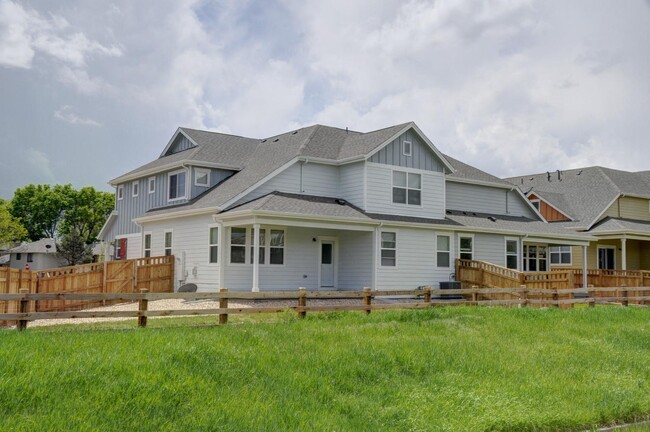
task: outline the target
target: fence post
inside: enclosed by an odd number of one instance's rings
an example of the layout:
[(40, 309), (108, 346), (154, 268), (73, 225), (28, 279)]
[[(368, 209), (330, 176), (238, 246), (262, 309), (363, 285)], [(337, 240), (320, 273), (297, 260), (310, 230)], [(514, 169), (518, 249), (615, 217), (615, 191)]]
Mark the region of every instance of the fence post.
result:
[[(221, 295), (219, 301), (219, 308), (222, 309), (227, 309), (228, 307), (228, 298), (223, 296), (228, 292), (228, 288), (220, 288), (220, 293)], [(228, 318), (228, 314), (226, 313), (220, 313), (219, 316), (219, 325), (223, 325), (227, 324)]]
[(368, 307), (365, 311), (366, 314), (370, 314), (371, 310), (370, 308), (372, 300), (371, 289), (372, 288), (366, 287), (363, 288), (364, 298), (364, 305)]
[[(306, 295), (306, 288), (304, 287), (299, 287), (299, 291), (298, 304), (299, 308), (303, 308), (306, 307), (307, 302)], [(306, 311), (304, 310), (299, 310), (298, 315), (300, 319), (304, 319), (306, 315)]]
[[(21, 299), (19, 302), (19, 308), (18, 313), (24, 314), (28, 312), (29, 306), (29, 301), (26, 299)], [(24, 331), (27, 327), (27, 320), (23, 319), (17, 320), (17, 331)], [(29, 294), (29, 289), (24, 288), (20, 288), (19, 291), (20, 294)]]
[(424, 302), (430, 305), (431, 301), (431, 297), (432, 289), (430, 286), (426, 286), (424, 290)]
[[(147, 316), (142, 313), (145, 313), (148, 309), (148, 299), (142, 297), (139, 301), (139, 312), (143, 314), (143, 315), (138, 316), (138, 327), (142, 328), (146, 327), (147, 321)], [(145, 288), (141, 289), (140, 288), (140, 293), (142, 294), (146, 294), (150, 291), (149, 290)]]
[(621, 294), (623, 298), (621, 302), (624, 307), (627, 307), (628, 305), (628, 294), (627, 285), (625, 284), (621, 284)]
[(556, 287), (553, 291), (552, 300), (553, 300), (552, 307), (558, 308), (560, 307), (559, 302), (559, 297), (558, 290)]
[(587, 291), (589, 299), (590, 299), (589, 306), (590, 307), (595, 307), (596, 299), (595, 300), (594, 290), (593, 292), (594, 285), (588, 285), (588, 291)]
[(522, 303), (519, 305), (522, 307), (527, 307), (528, 303), (528, 295), (527, 286), (524, 284), (520, 286), (520, 287), (522, 291), (521, 294)]
[(476, 291), (478, 288), (478, 286), (474, 285), (471, 287), (472, 291), (471, 295), (472, 301), (476, 304), (474, 305), (478, 305), (478, 294)]

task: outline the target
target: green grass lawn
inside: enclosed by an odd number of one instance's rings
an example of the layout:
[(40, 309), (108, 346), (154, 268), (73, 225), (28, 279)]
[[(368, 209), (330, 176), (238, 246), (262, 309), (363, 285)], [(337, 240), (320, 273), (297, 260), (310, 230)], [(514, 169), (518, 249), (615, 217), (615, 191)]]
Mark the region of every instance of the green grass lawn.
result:
[[(583, 430), (594, 425), (633, 419), (650, 414), (650, 309), (605, 307), (560, 310), (477, 308), (456, 307), (411, 311), (373, 312), (369, 317), (360, 313), (310, 314), (303, 322), (290, 313), (272, 317), (275, 322), (244, 322), (221, 327), (204, 325), (217, 319), (150, 320), (153, 328), (106, 329), (85, 327), (81, 330), (28, 329), (24, 332), (0, 331), (0, 430), (136, 430), (140, 431), (213, 430), (325, 430), (329, 431), (424, 430), (474, 431), (487, 430)], [(132, 323), (110, 323), (114, 327), (131, 327)]]

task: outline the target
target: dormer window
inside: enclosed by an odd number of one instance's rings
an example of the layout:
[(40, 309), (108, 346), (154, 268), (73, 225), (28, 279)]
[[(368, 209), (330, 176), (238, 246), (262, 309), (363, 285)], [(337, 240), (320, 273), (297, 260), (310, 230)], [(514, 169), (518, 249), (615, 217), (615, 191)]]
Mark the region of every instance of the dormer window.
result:
[(540, 200), (538, 199), (533, 199), (535, 200), (531, 200), (531, 203), (539, 213), (540, 209)]
[(184, 170), (175, 172), (169, 174), (168, 179), (168, 200), (171, 201), (178, 200), (186, 198), (186, 172)]
[(132, 197), (137, 197), (139, 194), (139, 182), (135, 181), (137, 182), (133, 182), (132, 187)]
[(408, 156), (412, 156), (412, 143), (409, 141), (403, 141), (402, 145), (402, 149), (403, 155)]
[(117, 200), (122, 200), (124, 195), (124, 187), (123, 185), (119, 185), (117, 188)]
[(210, 171), (205, 169), (201, 169), (197, 168), (195, 171), (195, 186), (199, 186), (208, 187), (210, 182)]

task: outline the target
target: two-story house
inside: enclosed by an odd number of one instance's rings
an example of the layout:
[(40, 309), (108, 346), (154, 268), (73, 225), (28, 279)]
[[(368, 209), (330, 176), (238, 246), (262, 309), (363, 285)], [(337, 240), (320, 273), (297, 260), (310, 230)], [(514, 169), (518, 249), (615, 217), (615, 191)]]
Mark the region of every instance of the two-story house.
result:
[[(548, 224), (516, 186), (442, 154), (413, 122), (365, 133), (317, 125), (258, 140), (183, 128), (178, 129), (158, 159), (111, 181), (116, 188), (116, 209), (100, 233), (105, 242), (115, 242), (115, 258), (174, 254), (178, 283), (196, 282), (201, 290), (215, 290), (221, 287), (238, 290), (317, 289), (358, 289), (367, 286), (377, 289), (410, 289), (451, 279), (456, 258), (477, 259), (521, 270), (524, 266), (523, 249), (539, 244), (587, 247), (591, 237)], [(549, 259), (540, 255), (534, 258), (535, 268), (546, 271)]]
[[(591, 167), (513, 177), (506, 180), (519, 187), (547, 220), (557, 226), (576, 232), (588, 233), (597, 239), (588, 249), (588, 268), (628, 270), (650, 269), (650, 171), (630, 172), (595, 166)], [(555, 265), (571, 267), (580, 266), (579, 251), (565, 247), (555, 247), (550, 253)]]

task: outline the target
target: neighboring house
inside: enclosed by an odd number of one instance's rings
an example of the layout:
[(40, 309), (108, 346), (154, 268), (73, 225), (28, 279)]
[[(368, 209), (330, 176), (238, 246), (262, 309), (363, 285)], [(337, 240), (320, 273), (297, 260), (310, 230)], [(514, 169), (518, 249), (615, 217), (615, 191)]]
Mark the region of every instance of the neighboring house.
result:
[(40, 270), (54, 268), (64, 265), (65, 261), (59, 257), (56, 251), (56, 245), (54, 239), (49, 238), (45, 238), (34, 242), (21, 244), (21, 245), (9, 250), (10, 256), (10, 261), (9, 266), (13, 268), (25, 269), (28, 264), (30, 270)]
[[(549, 222), (568, 231), (587, 233), (598, 240), (589, 246), (587, 267), (591, 268), (629, 270), (650, 269), (650, 171), (630, 172), (595, 166), (592, 167), (513, 177), (507, 180), (521, 189)], [(560, 250), (556, 249), (549, 250), (552, 259), (560, 265), (577, 267), (582, 265), (579, 251), (564, 248)]]
[[(114, 259), (173, 254), (176, 258), (176, 283), (196, 282), (201, 290), (216, 290), (223, 286), (233, 290), (326, 289), (360, 289), (365, 286), (381, 289), (411, 289), (448, 280), (455, 274), (455, 258), (483, 260), (517, 269), (524, 268), (523, 251), (539, 245), (587, 246), (592, 237), (546, 223), (520, 190), (511, 184), (440, 153), (413, 122), (365, 133), (317, 125), (262, 139), (252, 139), (179, 127), (158, 159), (111, 181), (116, 190), (116, 208), (99, 235), (105, 243), (114, 245)], [(525, 258), (540, 271), (550, 267), (548, 257)]]

